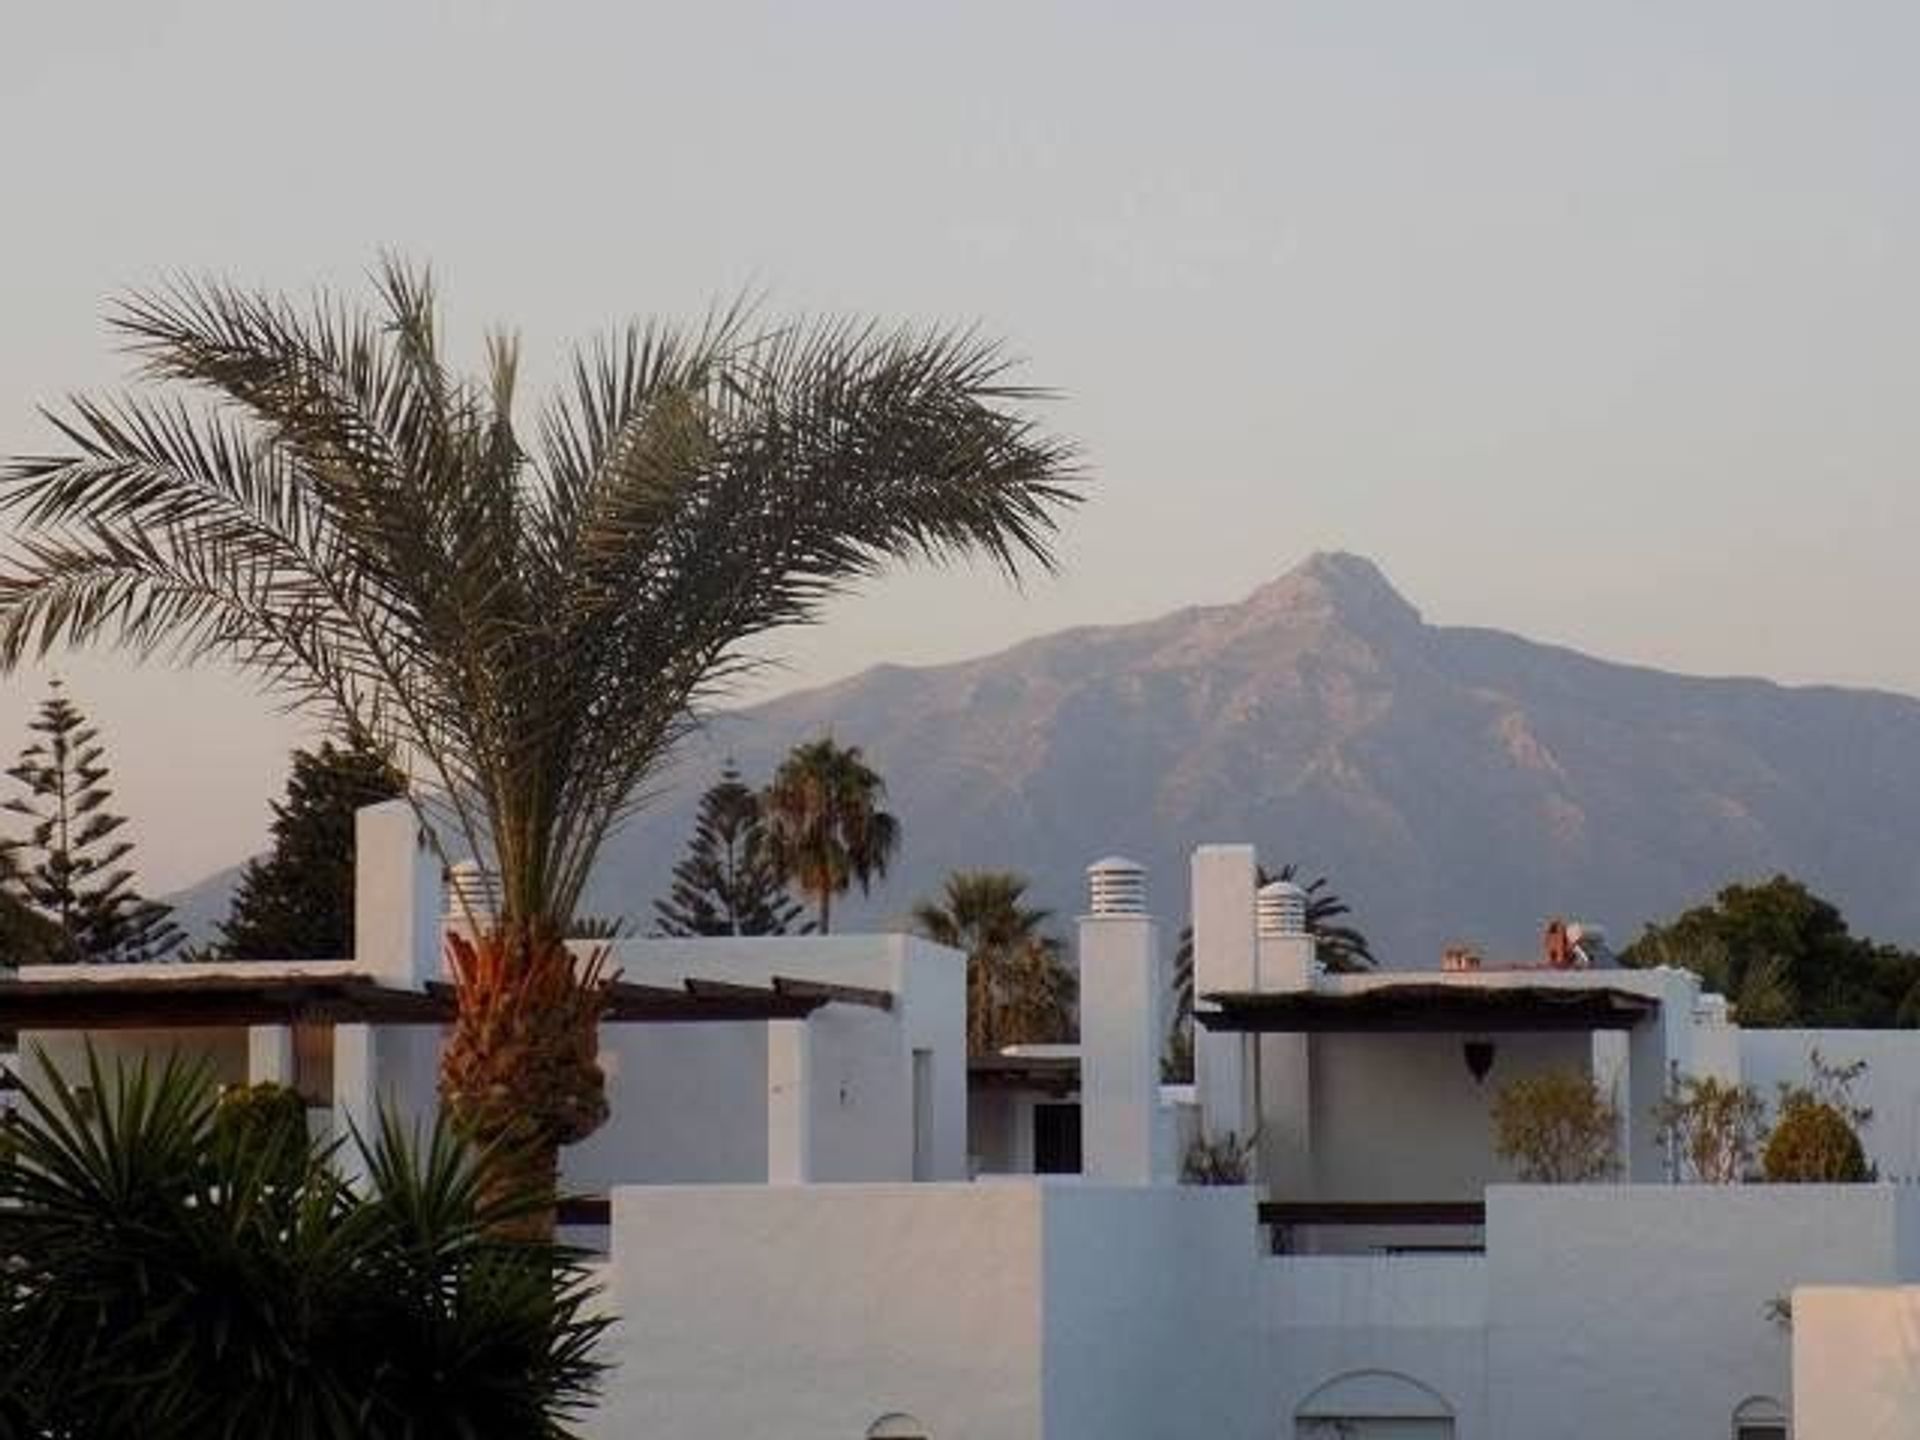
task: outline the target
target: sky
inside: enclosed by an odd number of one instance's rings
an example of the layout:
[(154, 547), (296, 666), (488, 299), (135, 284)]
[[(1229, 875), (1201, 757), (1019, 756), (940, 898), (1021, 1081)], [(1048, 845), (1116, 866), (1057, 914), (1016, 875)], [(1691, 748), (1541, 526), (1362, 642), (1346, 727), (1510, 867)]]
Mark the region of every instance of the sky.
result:
[[(752, 292), (768, 313), (829, 312), (979, 326), (1025, 358), (1024, 379), (1059, 391), (1044, 418), (1084, 446), (1088, 498), (1063, 535), (1061, 575), (1013, 588), (978, 570), (889, 577), (781, 644), (756, 694), (832, 679), (878, 662), (931, 663), (989, 651), (1031, 634), (1237, 598), (1321, 548), (1368, 554), (1434, 622), (1495, 625), (1638, 664), (1920, 692), (1912, 542), (1920, 534), (1917, 235), (1920, 9), (1908, 3), (1692, 0), (1249, 3), (555, 3), (96, 1), (0, 7), (0, 454), (50, 446), (37, 405), (127, 379), (99, 318), (110, 297), (176, 273), (212, 273), (285, 291), (359, 287), (383, 249), (433, 264), (456, 348), (505, 323), (523, 336), (533, 381), (552, 373), (573, 341), (636, 315), (699, 316), (713, 301)], [(100, 653), (55, 664), (103, 730), (150, 891), (172, 889), (257, 847), (302, 724), (230, 676), (146, 668)], [(46, 672), (0, 677), (0, 756), (17, 749)]]

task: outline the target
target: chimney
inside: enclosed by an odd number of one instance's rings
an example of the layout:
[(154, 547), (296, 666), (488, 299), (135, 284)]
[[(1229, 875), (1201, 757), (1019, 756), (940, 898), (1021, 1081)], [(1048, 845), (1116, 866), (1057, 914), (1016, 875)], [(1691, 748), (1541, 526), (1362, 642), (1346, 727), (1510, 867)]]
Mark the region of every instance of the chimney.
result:
[[(1206, 994), (1256, 990), (1260, 984), (1256, 889), (1257, 859), (1254, 847), (1242, 844), (1198, 846), (1191, 859), (1195, 1012), (1208, 1009)], [(1196, 1022), (1193, 1040), (1196, 1091), (1201, 1135), (1212, 1141), (1230, 1135), (1243, 1142), (1256, 1131), (1255, 1069), (1248, 1035), (1210, 1032)]]
[(1153, 1182), (1159, 1094), (1159, 1060), (1164, 1037), (1157, 927), (1146, 906), (1146, 871), (1136, 863), (1116, 855), (1088, 868), (1090, 911), (1078, 923), (1083, 1172), (1088, 1179), (1118, 1184), (1146, 1185)]
[(413, 988), (440, 974), (441, 932), (437, 914), (440, 904), (440, 864), (409, 801), (394, 800), (360, 808), (355, 814), (355, 962), (383, 981)]
[(1318, 968), (1315, 942), (1306, 927), (1307, 891), (1288, 880), (1276, 880), (1258, 889), (1256, 896), (1257, 964), (1257, 988), (1263, 991), (1285, 992), (1310, 990)]
[(1570, 969), (1575, 967), (1576, 959), (1565, 921), (1558, 916), (1547, 922), (1543, 935), (1543, 959), (1546, 966), (1553, 969)]

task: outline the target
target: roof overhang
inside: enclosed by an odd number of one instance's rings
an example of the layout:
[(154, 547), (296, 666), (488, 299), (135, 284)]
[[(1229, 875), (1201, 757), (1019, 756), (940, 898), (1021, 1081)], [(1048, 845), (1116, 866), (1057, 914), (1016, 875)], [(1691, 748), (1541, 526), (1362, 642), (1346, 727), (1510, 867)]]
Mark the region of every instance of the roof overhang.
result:
[(969, 1087), (983, 1091), (1036, 1092), (1062, 1098), (1077, 1092), (1080, 1086), (1080, 1058), (1076, 1055), (1021, 1055), (990, 1054), (971, 1056), (968, 1061)]
[(0, 981), (0, 1031), (207, 1028), (314, 1023), (436, 1024), (447, 1018), (451, 1011), (430, 993), (385, 986), (367, 975), (316, 976), (279, 974), (250, 977), (227, 975), (166, 977), (145, 975), (123, 979), (13, 979)]
[[(386, 985), (369, 975), (234, 974), (164, 976), (151, 973), (123, 978), (68, 979), (44, 977), (0, 980), (0, 1031), (206, 1028), (306, 1024), (446, 1025), (455, 1018), (456, 999), (453, 985), (437, 981), (420, 990)], [(832, 1002), (890, 1011), (894, 997), (886, 991), (775, 977), (764, 987), (687, 978), (680, 987), (614, 982), (604, 1023), (716, 1023), (804, 1019)]]
[(1659, 1001), (1651, 996), (1611, 986), (1523, 986), (1481, 987), (1415, 982), (1333, 992), (1224, 992), (1201, 995), (1195, 1018), (1207, 1031), (1235, 1033), (1511, 1033), (1584, 1032), (1631, 1029), (1659, 1011)]

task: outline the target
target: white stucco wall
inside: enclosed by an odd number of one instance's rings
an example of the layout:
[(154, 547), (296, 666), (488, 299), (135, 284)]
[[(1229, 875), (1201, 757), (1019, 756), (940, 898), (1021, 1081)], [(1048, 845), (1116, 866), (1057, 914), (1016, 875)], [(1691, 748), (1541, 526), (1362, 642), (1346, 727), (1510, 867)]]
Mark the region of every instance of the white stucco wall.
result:
[(716, 1436), (762, 1436), (793, 1440), (857, 1440), (885, 1413), (917, 1416), (939, 1439), (1030, 1440), (1043, 1433), (1041, 1255), (1049, 1185), (1010, 1182), (995, 1185), (631, 1187), (614, 1192), (611, 1306), (621, 1318), (615, 1340), (620, 1363), (589, 1433), (598, 1440), (709, 1440)]
[(1920, 1429), (1920, 1287), (1803, 1287), (1793, 1295), (1793, 1419), (1795, 1440), (1910, 1440)]
[(1260, 1270), (1253, 1190), (1191, 1187), (1119, 1188), (1088, 1184), (1045, 1188), (1043, 1262), (1045, 1435), (1050, 1437), (1207, 1436), (1211, 1440), (1259, 1440), (1273, 1433), (1245, 1398), (1258, 1391), (1261, 1359), (1257, 1325)]
[[(1513, 1179), (1512, 1167), (1494, 1155), (1490, 1106), (1502, 1085), (1556, 1068), (1587, 1069), (1592, 1061), (1588, 1034), (1495, 1035), (1496, 1059), (1485, 1081), (1476, 1083), (1464, 1063), (1461, 1035), (1397, 1034), (1313, 1035), (1310, 1048), (1312, 1187), (1309, 1193), (1288, 1192), (1286, 1199), (1442, 1201), (1479, 1199), (1486, 1184)], [(1277, 1181), (1289, 1171), (1270, 1153), (1262, 1157)]]
[[(1805, 1402), (1850, 1417), (1876, 1395), (1910, 1427), (1913, 1360), (1920, 1352), (1920, 1298), (1825, 1301), (1807, 1285), (1889, 1286), (1914, 1276), (1920, 1197), (1900, 1187), (1494, 1187), (1485, 1256), (1258, 1256), (1250, 1191), (1003, 1181), (970, 1186), (642, 1187), (618, 1191), (612, 1276), (621, 1367), (596, 1436), (780, 1435), (785, 1440), (854, 1436), (888, 1409), (917, 1415), (938, 1436), (1153, 1439), (1171, 1435), (1290, 1437), (1304, 1405), (1325, 1416), (1330, 1397), (1451, 1418), (1457, 1440), (1673, 1440), (1730, 1435), (1736, 1407), (1761, 1396), (1793, 1405), (1793, 1372), (1851, 1345), (1898, 1353), (1890, 1378), (1861, 1363)], [(1872, 1440), (1913, 1430), (1837, 1429), (1801, 1429), (1801, 1440)], [(1767, 1314), (1770, 1301), (1795, 1295), (1792, 1331)], [(1856, 1342), (1864, 1326), (1908, 1326)]]
[(781, 1440), (858, 1440), (883, 1413), (913, 1414), (939, 1439), (1032, 1440), (1040, 1436), (1156, 1437), (1189, 1434), (1256, 1440), (1270, 1433), (1247, 1398), (1260, 1386), (1257, 1326), (1259, 1264), (1250, 1190), (1108, 1187), (1069, 1181), (1007, 1180), (977, 1185), (626, 1188), (616, 1192), (611, 1270), (620, 1363), (592, 1435), (677, 1440), (723, 1435), (779, 1436)]
[(604, 1194), (617, 1184), (762, 1182), (767, 1174), (766, 1026), (756, 1023), (604, 1026), (600, 1059), (608, 1077), (610, 1112), (607, 1123), (590, 1138), (562, 1152), (562, 1182), (578, 1193)]
[(1778, 1083), (1802, 1085), (1812, 1077), (1812, 1053), (1817, 1050), (1826, 1065), (1846, 1065), (1864, 1059), (1869, 1067), (1852, 1088), (1855, 1100), (1874, 1109), (1874, 1119), (1861, 1132), (1863, 1144), (1885, 1180), (1920, 1181), (1920, 1030), (1873, 1031), (1784, 1029), (1739, 1031), (1739, 1047), (1742, 1075), (1771, 1105)]
[(1487, 1333), (1491, 1434), (1503, 1440), (1550, 1434), (1570, 1440), (1728, 1435), (1735, 1406), (1756, 1395), (1790, 1403), (1792, 1341), (1788, 1329), (1767, 1315), (1768, 1304), (1805, 1284), (1895, 1283), (1910, 1251), (1916, 1196), (1889, 1186), (1642, 1186), (1496, 1187), (1489, 1192), (1489, 1328)]
[[(964, 965), (959, 955), (908, 937), (882, 935), (686, 941), (635, 940), (617, 943), (614, 964), (631, 980), (677, 987), (688, 976), (757, 985), (781, 976), (885, 990), (894, 997), (891, 1009), (839, 1004), (824, 1005), (807, 1020), (810, 1056), (808, 1130), (815, 1180), (907, 1180), (914, 1177), (914, 1050), (929, 1051), (932, 1079), (928, 1157), (934, 1179), (966, 1176)], [(607, 1024), (601, 1056), (609, 1078), (611, 1118), (599, 1133), (563, 1153), (563, 1185), (579, 1193), (604, 1193), (620, 1183), (760, 1182), (768, 1178), (768, 1046), (764, 1023)], [(364, 1130), (378, 1103), (392, 1104), (408, 1121), (429, 1119), (437, 1104), (438, 1064), (445, 1031), (438, 1026), (383, 1026), (348, 1048), (368, 1062), (336, 1075), (335, 1098)], [(21, 1037), (23, 1063), (35, 1044), (47, 1044), (65, 1073), (78, 1074), (90, 1038), (103, 1056), (180, 1053), (211, 1058), (221, 1084), (249, 1080), (247, 1027), (213, 1029), (28, 1033)], [(21, 978), (113, 984), (136, 978), (291, 975), (337, 977), (366, 973), (353, 961), (29, 967)], [(417, 940), (418, 887), (388, 886), (379, 910)]]
[(248, 1081), (248, 1036), (245, 1027), (224, 1028), (120, 1029), (87, 1032), (65, 1031), (22, 1031), (18, 1037), (18, 1073), (23, 1083), (31, 1087), (42, 1072), (38, 1055), (43, 1051), (48, 1062), (71, 1084), (87, 1084), (87, 1050), (90, 1044), (106, 1075), (111, 1076), (118, 1066), (147, 1063), (157, 1070), (174, 1055), (189, 1063), (207, 1062), (217, 1085), (244, 1084)]
[(1292, 1256), (1265, 1262), (1261, 1273), (1263, 1294), (1261, 1371), (1265, 1380), (1257, 1402), (1270, 1436), (1292, 1437), (1297, 1416), (1310, 1399), (1362, 1376), (1376, 1379), (1373, 1390), (1409, 1388), (1436, 1396), (1455, 1422), (1458, 1440), (1487, 1436), (1488, 1382), (1487, 1362), (1488, 1270), (1483, 1257), (1466, 1255)]
[[(813, 1015), (813, 1139), (817, 1179), (910, 1179), (914, 1147), (913, 1052), (928, 1051), (932, 1069), (930, 1179), (957, 1180), (967, 1176), (967, 1127), (964, 956), (903, 934), (703, 940), (637, 939), (617, 942), (612, 961), (628, 981), (678, 986), (687, 977), (756, 985), (787, 977), (884, 990), (894, 996), (891, 1010), (841, 1005), (824, 1007)], [(730, 1026), (606, 1026), (610, 1066), (638, 1083), (619, 1085), (630, 1115), (616, 1122), (618, 1132), (586, 1142), (596, 1150), (580, 1160), (581, 1174), (619, 1180), (765, 1179), (765, 1040), (759, 1036), (757, 1068), (717, 1080), (715, 1102), (728, 1114), (743, 1113), (745, 1084), (757, 1085), (761, 1114), (752, 1133), (720, 1139), (689, 1134), (667, 1140), (664, 1155), (686, 1157), (622, 1175), (618, 1159), (650, 1136), (670, 1135), (685, 1124), (685, 1104), (667, 1114), (664, 1096), (698, 1097), (704, 1093), (693, 1076), (674, 1081), (663, 1072), (670, 1061), (701, 1068), (699, 1033)], [(759, 1162), (746, 1159), (748, 1146), (758, 1146)]]

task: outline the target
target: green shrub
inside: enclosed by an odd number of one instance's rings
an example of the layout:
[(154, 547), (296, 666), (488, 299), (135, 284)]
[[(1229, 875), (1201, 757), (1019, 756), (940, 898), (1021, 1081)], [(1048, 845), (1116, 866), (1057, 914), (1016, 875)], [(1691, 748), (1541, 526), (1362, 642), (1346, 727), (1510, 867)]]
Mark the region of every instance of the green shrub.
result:
[(1832, 1104), (1804, 1099), (1785, 1108), (1766, 1146), (1762, 1162), (1767, 1181), (1781, 1183), (1859, 1183), (1874, 1178), (1857, 1132), (1844, 1113)]
[(511, 1189), (514, 1171), (461, 1141), (447, 1125), (409, 1136), (390, 1116), (357, 1149), (365, 1178), (349, 1186), (333, 1167), (334, 1147), (309, 1141), (285, 1092), (258, 1086), (220, 1099), (204, 1067), (139, 1065), (107, 1076), (89, 1056), (89, 1100), (55, 1073), (24, 1093), (11, 1151), (0, 1164), (0, 1348), (0, 1436), (141, 1436), (143, 1440), (268, 1436), (297, 1440), (440, 1440), (558, 1440), (596, 1392), (600, 1332), (583, 1256), (551, 1243), (503, 1239), (502, 1228), (551, 1204), (550, 1196)]
[(1248, 1183), (1252, 1176), (1257, 1145), (1257, 1135), (1250, 1135), (1243, 1140), (1232, 1131), (1216, 1137), (1196, 1136), (1190, 1141), (1182, 1158), (1181, 1180), (1183, 1184), (1210, 1186), (1236, 1186)]
[(1587, 1072), (1570, 1068), (1517, 1079), (1500, 1088), (1492, 1107), (1495, 1153), (1514, 1165), (1519, 1179), (1531, 1183), (1575, 1183), (1610, 1180), (1619, 1174), (1618, 1113)]
[(1703, 1183), (1735, 1184), (1749, 1177), (1765, 1124), (1766, 1104), (1752, 1086), (1727, 1083), (1713, 1077), (1681, 1076), (1652, 1114), (1683, 1178)]
[(219, 1091), (214, 1120), (215, 1137), (223, 1142), (245, 1146), (305, 1144), (308, 1131), (305, 1099), (294, 1089), (271, 1081), (229, 1086)]

